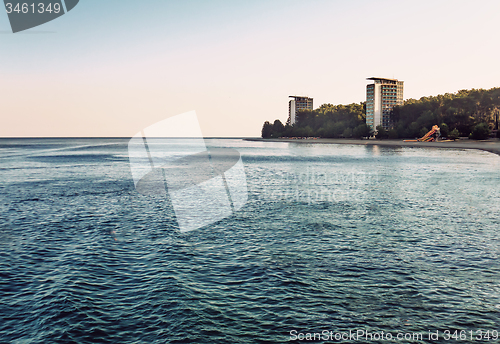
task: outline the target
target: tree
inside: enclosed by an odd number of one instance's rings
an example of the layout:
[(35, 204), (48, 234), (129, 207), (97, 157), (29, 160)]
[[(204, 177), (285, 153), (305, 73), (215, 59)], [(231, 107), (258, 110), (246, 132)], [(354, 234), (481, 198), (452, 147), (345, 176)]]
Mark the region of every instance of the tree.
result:
[(353, 135), (353, 131), (350, 127), (346, 128), (343, 132), (342, 136), (345, 138), (351, 138)]
[(306, 137), (313, 137), (314, 135), (314, 131), (310, 126), (306, 126), (304, 129), (303, 136)]
[(275, 137), (279, 137), (283, 136), (284, 130), (285, 132), (285, 127), (279, 119), (276, 119), (273, 124), (272, 129), (272, 136)]
[(459, 138), (460, 134), (457, 128), (455, 128), (449, 133), (448, 138), (454, 140), (455, 140)]
[(376, 135), (375, 135), (377, 139), (384, 139), (388, 138), (388, 134), (386, 130), (381, 126), (380, 125), (376, 127), (377, 133)]
[(476, 140), (483, 140), (488, 138), (490, 133), (490, 131), (489, 127), (487, 123), (478, 123), (474, 128), (471, 134), (470, 133), (470, 138)]
[(371, 135), (371, 129), (368, 125), (364, 124), (359, 124), (361, 125), (357, 126), (353, 129), (353, 134), (351, 135), (355, 138), (362, 139), (360, 138), (372, 136)]
[(406, 100), (402, 106), (398, 106), (393, 109), (393, 114), (392, 118), (398, 131), (399, 136), (412, 137), (421, 137), (420, 132), (421, 128), (425, 127), (429, 128), (440, 122), (441, 132), (442, 136), (450, 136), (449, 132), (451, 128), (455, 128), (463, 135), (467, 135), (472, 132), (478, 123), (486, 123), (492, 126), (495, 121), (495, 112), (500, 106), (500, 88), (493, 88), (488, 90), (479, 89), (465, 90), (461, 90), (454, 94), (450, 93), (429, 97), (423, 97), (418, 100), (412, 99)]
[(271, 125), (269, 121), (266, 121), (263, 125), (261, 133), (262, 138), (270, 138), (273, 132), (273, 125)]
[(445, 123), (441, 123), (440, 128), (440, 132), (442, 137), (448, 137), (449, 133), (449, 128), (447, 124)]
[(289, 137), (293, 136), (293, 127), (289, 124), (287, 123), (284, 128), (283, 135), (281, 135), (285, 137)]
[(398, 136), (398, 132), (394, 129), (390, 129), (388, 132), (388, 138), (391, 139), (397, 139), (399, 135)]
[(429, 131), (426, 127), (424, 127), (420, 130), (419, 135), (421, 137), (422, 137), (426, 135)]
[(406, 131), (406, 135), (404, 136), (413, 138), (418, 137), (422, 137), (420, 136), (419, 135), (419, 127), (417, 122), (412, 122), (409, 126)]

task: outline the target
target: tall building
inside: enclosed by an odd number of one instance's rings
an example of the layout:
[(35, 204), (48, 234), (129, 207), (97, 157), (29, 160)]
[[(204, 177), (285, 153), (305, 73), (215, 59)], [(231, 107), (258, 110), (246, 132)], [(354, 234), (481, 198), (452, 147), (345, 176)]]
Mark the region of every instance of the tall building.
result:
[(391, 117), (393, 108), (396, 105), (403, 105), (403, 81), (399, 81), (396, 79), (391, 79), (372, 77), (366, 80), (372, 80), (375, 82), (366, 86), (366, 124), (375, 130), (377, 126), (382, 125), (385, 130), (389, 129), (393, 127), (393, 121)]
[(311, 98), (303, 96), (289, 96), (289, 98), (293, 98), (293, 99), (289, 101), (289, 115), (288, 122), (291, 126), (292, 125), (296, 123), (296, 117), (297, 111), (305, 109), (313, 110), (313, 98)]

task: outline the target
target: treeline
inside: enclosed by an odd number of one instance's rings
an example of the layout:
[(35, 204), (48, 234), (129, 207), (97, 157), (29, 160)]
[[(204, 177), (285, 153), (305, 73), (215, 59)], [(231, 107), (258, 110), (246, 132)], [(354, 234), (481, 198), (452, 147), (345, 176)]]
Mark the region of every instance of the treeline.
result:
[(299, 137), (352, 138), (350, 137), (359, 138), (370, 136), (370, 127), (365, 124), (365, 107), (364, 103), (343, 105), (322, 104), (318, 109), (312, 110), (298, 110), (296, 117), (296, 123), (293, 125), (287, 122), (284, 126), (280, 120), (275, 120), (273, 124), (267, 121), (263, 124), (262, 133), (262, 138), (291, 137)]
[[(488, 90), (478, 89), (466, 90), (430, 97), (423, 97), (418, 100), (412, 99), (406, 100), (404, 105), (395, 107), (392, 116), (393, 125), (391, 130), (386, 131), (377, 126), (377, 138), (416, 138), (421, 137), (431, 129), (433, 125), (440, 125), (442, 137), (456, 138), (460, 136), (467, 136), (474, 139), (483, 139), (489, 137), (491, 129), (496, 129), (500, 108), (500, 88), (493, 88)], [(273, 124), (265, 122), (262, 129), (262, 137), (266, 138), (277, 137), (314, 137), (337, 138), (359, 138), (373, 135), (373, 133), (365, 123), (365, 103), (340, 105), (325, 104), (314, 110), (302, 110), (297, 113), (297, 121), (293, 126), (288, 123), (284, 125), (277, 119)]]
[(422, 136), (436, 124), (440, 126), (442, 136), (455, 138), (456, 136), (469, 137), (477, 139), (488, 138), (490, 130), (495, 128), (500, 105), (500, 88), (493, 88), (488, 90), (479, 89), (463, 90), (453, 94), (448, 93), (432, 97), (423, 97), (418, 100), (412, 99), (406, 100), (404, 105), (394, 108), (393, 113), (394, 129), (398, 137), (403, 138)]

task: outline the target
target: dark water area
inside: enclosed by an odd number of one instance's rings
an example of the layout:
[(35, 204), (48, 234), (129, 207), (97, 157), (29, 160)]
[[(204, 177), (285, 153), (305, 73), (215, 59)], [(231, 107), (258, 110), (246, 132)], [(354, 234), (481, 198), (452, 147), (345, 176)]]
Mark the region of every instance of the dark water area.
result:
[[(235, 139), (208, 139), (207, 146), (236, 148), (242, 155), (248, 188), (247, 204), (229, 217), (197, 230), (180, 233), (168, 196), (142, 196), (135, 189), (129, 165), (126, 139), (0, 139), (0, 343), (274, 343), (297, 342), (291, 333), (361, 332), (417, 335), (411, 340), (364, 338), (343, 342), (370, 343), (432, 343), (473, 342), (445, 337), (445, 331), (466, 331), (467, 336), (489, 331), (491, 336), (474, 342), (497, 342), (492, 331), (500, 331), (500, 156), (482, 151), (314, 144), (248, 142)], [(438, 340), (430, 340), (428, 332), (439, 332)], [(314, 342), (340, 342), (329, 337)]]

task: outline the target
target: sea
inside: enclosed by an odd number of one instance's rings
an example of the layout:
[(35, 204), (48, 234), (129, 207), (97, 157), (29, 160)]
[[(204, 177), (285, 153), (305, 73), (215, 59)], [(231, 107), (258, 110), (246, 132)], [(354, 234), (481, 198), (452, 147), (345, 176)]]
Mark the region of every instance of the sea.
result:
[(231, 148), (240, 154), (244, 172), (246, 203), (226, 216), (193, 230), (181, 231), (169, 193), (146, 195), (137, 192), (131, 170), (128, 148), (129, 139), (0, 139), (0, 343), (381, 343), (439, 343), (498, 342), (500, 325), (500, 156), (477, 150), (245, 141), (241, 139), (204, 139), (209, 148)]

